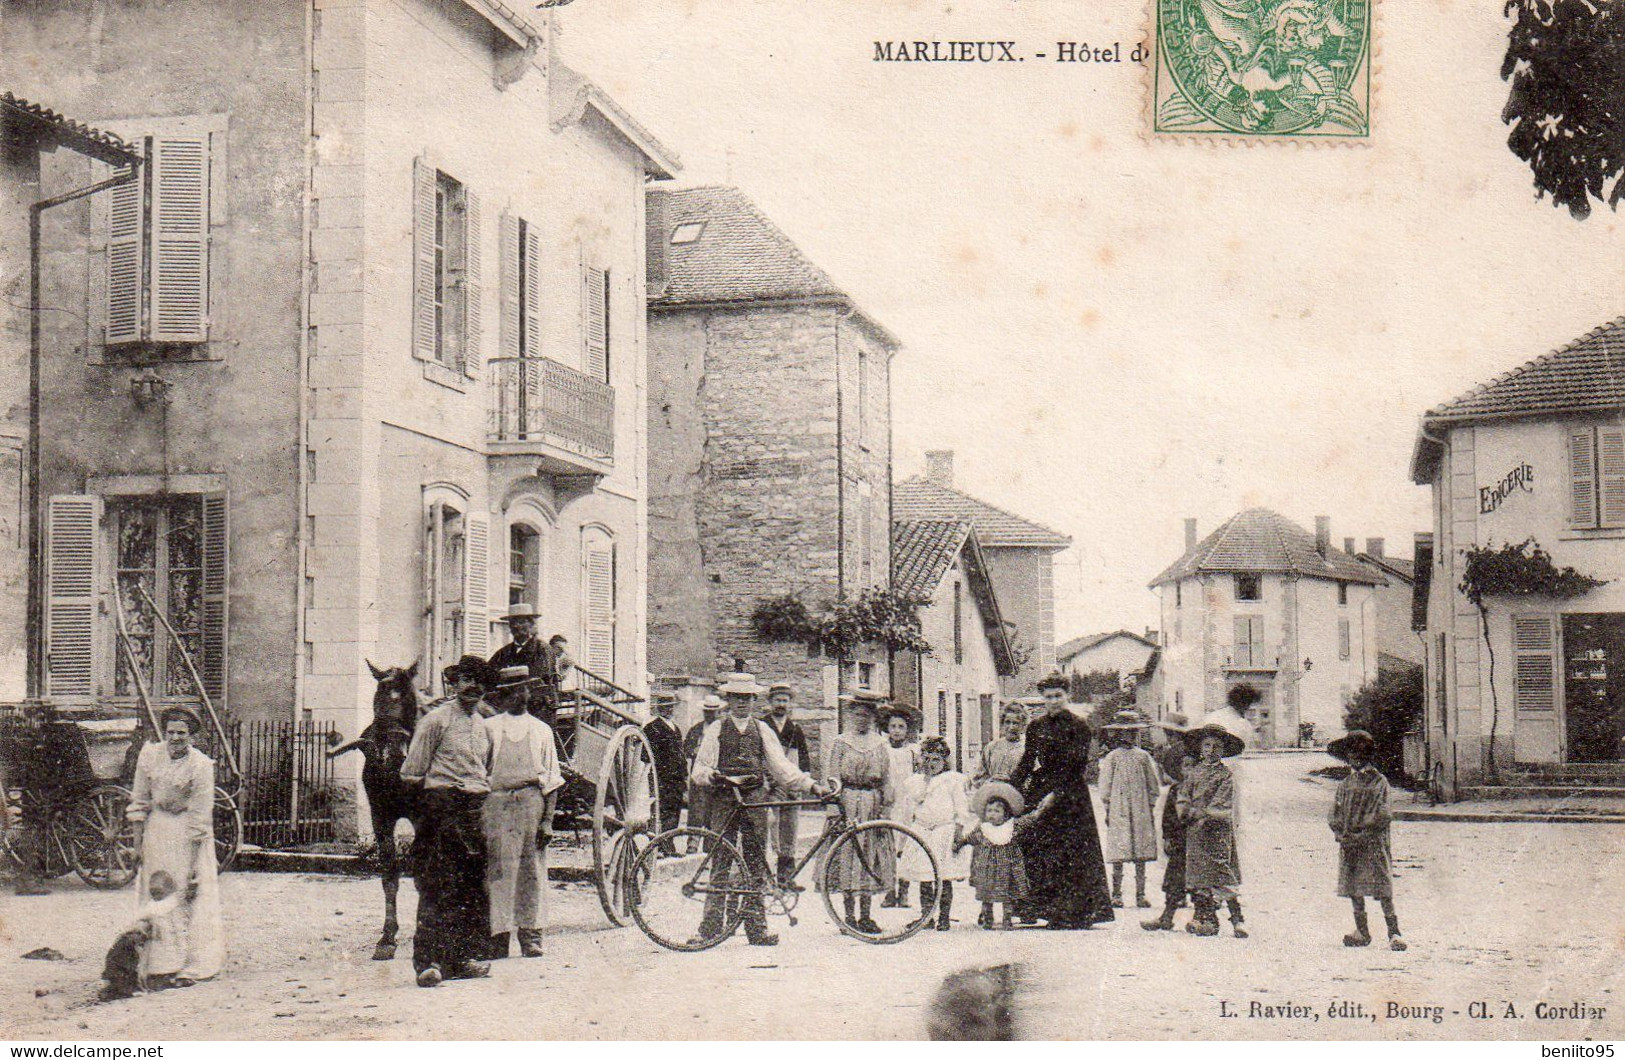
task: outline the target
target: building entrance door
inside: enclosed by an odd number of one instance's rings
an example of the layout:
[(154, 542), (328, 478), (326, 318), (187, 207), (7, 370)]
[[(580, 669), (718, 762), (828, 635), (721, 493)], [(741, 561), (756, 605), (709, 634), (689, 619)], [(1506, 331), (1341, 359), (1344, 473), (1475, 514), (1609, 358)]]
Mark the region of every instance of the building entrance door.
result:
[(1625, 732), (1625, 614), (1572, 614), (1563, 616), (1565, 735), (1568, 761), (1577, 763), (1621, 761)]

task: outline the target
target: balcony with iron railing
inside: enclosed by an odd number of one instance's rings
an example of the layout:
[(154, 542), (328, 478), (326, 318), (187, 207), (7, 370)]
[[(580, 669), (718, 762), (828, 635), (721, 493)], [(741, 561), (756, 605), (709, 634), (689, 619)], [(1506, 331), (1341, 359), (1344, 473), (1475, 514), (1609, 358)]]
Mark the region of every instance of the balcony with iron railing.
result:
[(498, 358), (487, 364), (490, 399), (488, 443), (492, 455), (539, 458), (543, 469), (552, 473), (602, 475), (614, 468), (615, 389), (601, 381), (549, 358)]

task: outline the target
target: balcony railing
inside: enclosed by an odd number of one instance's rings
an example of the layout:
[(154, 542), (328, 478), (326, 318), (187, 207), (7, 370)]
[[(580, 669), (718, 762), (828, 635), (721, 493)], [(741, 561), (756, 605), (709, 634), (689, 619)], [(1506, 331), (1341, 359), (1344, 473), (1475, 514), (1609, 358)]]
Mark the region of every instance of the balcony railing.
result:
[(491, 401), (489, 441), (507, 446), (529, 442), (548, 445), (597, 460), (612, 461), (614, 453), (614, 390), (608, 384), (547, 358), (499, 358), (488, 363)]

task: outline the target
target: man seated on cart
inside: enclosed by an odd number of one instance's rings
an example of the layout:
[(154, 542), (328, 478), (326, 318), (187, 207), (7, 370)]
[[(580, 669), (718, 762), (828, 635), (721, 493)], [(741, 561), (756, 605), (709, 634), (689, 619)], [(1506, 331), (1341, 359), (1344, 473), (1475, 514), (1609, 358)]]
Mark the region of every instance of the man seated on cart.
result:
[[(756, 716), (756, 699), (767, 690), (749, 673), (729, 673), (719, 690), (727, 700), (727, 715), (706, 725), (695, 758), (691, 779), (703, 787), (733, 786), (744, 804), (765, 801), (769, 779), (783, 792), (821, 796), (829, 790), (789, 762), (779, 740), (770, 727)], [(766, 850), (769, 810), (746, 809), (733, 812), (729, 829), (721, 838), (735, 843), (743, 856), (746, 870), (758, 883), (769, 878)], [(742, 898), (741, 915), (750, 945), (771, 946), (778, 944), (778, 936), (767, 932), (764, 906), (759, 895)], [(714, 894), (708, 898), (700, 935), (705, 936), (721, 930), (724, 897)], [(720, 830), (728, 822), (731, 808), (725, 800), (712, 811), (713, 824)]]

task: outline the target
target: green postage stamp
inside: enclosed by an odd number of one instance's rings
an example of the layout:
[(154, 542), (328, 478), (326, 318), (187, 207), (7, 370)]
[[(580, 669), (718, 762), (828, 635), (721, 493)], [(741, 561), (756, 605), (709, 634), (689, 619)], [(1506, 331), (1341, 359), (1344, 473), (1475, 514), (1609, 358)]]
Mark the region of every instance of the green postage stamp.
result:
[(1366, 140), (1370, 138), (1373, 0), (1155, 0), (1155, 56), (1152, 104), (1153, 132), (1201, 138)]

